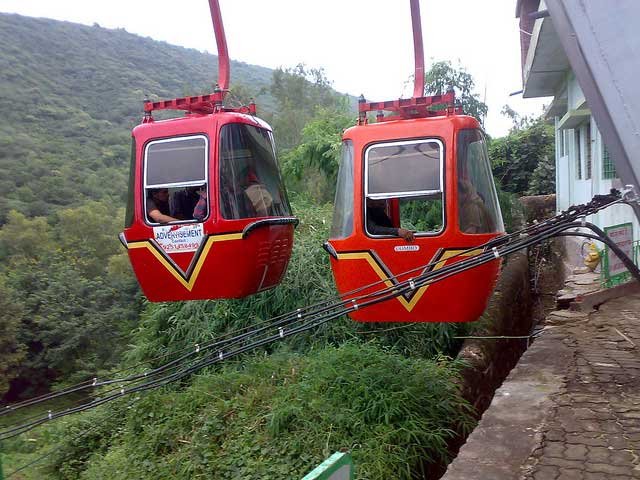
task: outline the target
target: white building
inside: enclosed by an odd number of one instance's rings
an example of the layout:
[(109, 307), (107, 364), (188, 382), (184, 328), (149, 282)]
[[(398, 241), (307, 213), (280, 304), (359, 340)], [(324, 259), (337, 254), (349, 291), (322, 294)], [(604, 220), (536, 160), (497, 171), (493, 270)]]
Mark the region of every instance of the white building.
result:
[[(615, 167), (609, 156), (595, 121), (570, 65), (550, 17), (535, 18), (535, 13), (547, 9), (543, 0), (517, 0), (516, 17), (520, 20), (523, 86), (523, 98), (554, 97), (545, 114), (547, 119), (555, 124), (556, 144), (556, 198), (558, 212), (572, 205), (588, 202), (594, 195), (608, 193), (611, 188), (623, 188), (622, 184), (616, 173)], [(588, 220), (602, 228), (625, 223), (633, 223), (633, 237), (636, 241), (640, 234), (639, 222), (630, 206), (621, 205), (612, 207), (598, 213)]]

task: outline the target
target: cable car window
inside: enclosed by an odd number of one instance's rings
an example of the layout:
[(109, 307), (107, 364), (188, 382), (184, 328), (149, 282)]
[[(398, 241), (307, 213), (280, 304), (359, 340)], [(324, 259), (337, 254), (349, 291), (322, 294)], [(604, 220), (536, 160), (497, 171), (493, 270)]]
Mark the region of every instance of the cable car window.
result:
[(504, 231), (501, 214), (487, 152), (484, 136), (480, 130), (474, 129), (459, 130), (457, 144), (458, 206), (459, 226), (461, 231), (467, 233), (491, 233)]
[(434, 140), (414, 142), (402, 142), (376, 145), (368, 148), (366, 152), (368, 189), (368, 194), (372, 197), (385, 198), (394, 193), (399, 194), (412, 194), (416, 195), (439, 192), (441, 191), (441, 147), (440, 142)]
[(402, 230), (409, 230), (418, 234), (433, 234), (441, 232), (444, 227), (444, 218), (442, 180), (443, 147), (439, 140), (430, 139), (426, 140), (398, 142), (374, 145), (366, 149), (365, 158), (366, 200), (365, 204), (366, 228), (368, 234), (375, 236), (403, 236)]
[(144, 178), (145, 195), (144, 206), (147, 222), (154, 224), (162, 223), (204, 221), (209, 214), (207, 167), (208, 153), (208, 142), (206, 136), (199, 135), (152, 141), (145, 147)]
[(242, 123), (234, 123), (222, 126), (220, 133), (220, 211), (223, 218), (234, 219), (274, 216), (290, 216), (291, 211), (280, 175), (276, 158), (272, 133), (265, 129)]
[(352, 140), (345, 140), (342, 145), (342, 155), (338, 173), (334, 206), (334, 211), (331, 232), (331, 238), (346, 238), (353, 232), (353, 198), (354, 192), (353, 161), (354, 149)]
[(145, 165), (146, 171), (145, 178), (146, 188), (159, 187), (168, 187), (176, 185), (193, 184), (201, 184), (206, 182), (206, 172), (207, 144), (206, 137), (202, 136), (186, 137), (175, 139), (161, 140), (152, 142), (147, 146), (145, 156)]
[(135, 195), (135, 177), (136, 167), (135, 169), (136, 161), (136, 145), (135, 138), (132, 137), (131, 150), (131, 155), (129, 175), (129, 182), (127, 200), (125, 218), (125, 228), (131, 227), (134, 221)]

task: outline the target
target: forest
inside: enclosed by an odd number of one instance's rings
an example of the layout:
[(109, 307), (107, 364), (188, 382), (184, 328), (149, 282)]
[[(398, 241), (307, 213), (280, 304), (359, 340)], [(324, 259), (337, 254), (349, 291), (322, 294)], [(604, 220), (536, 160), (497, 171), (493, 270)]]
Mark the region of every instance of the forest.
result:
[[(328, 236), (343, 129), (355, 124), (355, 98), (336, 92), (322, 70), (300, 64), (274, 70), (232, 61), (231, 104), (256, 100), (259, 115), (273, 126), (280, 163), (295, 215), (300, 219), (288, 272), (281, 286), (243, 300), (148, 303), (141, 293), (117, 236), (123, 226), (130, 152), (130, 130), (142, 119), (142, 101), (211, 92), (218, 71), (215, 56), (144, 38), (122, 31), (0, 13), (0, 164), (2, 168), (0, 205), (0, 406), (54, 391), (97, 377), (108, 377), (122, 371), (139, 373), (195, 345), (336, 295), (322, 243)], [(432, 463), (448, 459), (448, 441), (473, 427), (475, 414), (459, 392), (460, 362), (453, 360), (461, 342), (454, 338), (475, 327), (445, 324), (417, 324), (408, 329), (389, 328), (389, 324), (365, 325), (340, 317), (310, 334), (295, 336), (222, 365), (198, 371), (189, 379), (52, 422), (0, 444), (0, 456), (6, 474), (34, 461), (13, 479), (109, 479), (204, 478), (216, 471), (216, 478), (300, 478), (334, 451), (350, 450), (357, 466), (357, 478), (415, 478)], [(553, 193), (554, 130), (540, 118), (522, 118), (506, 106), (504, 111), (514, 122), (507, 136), (490, 139), (489, 152), (506, 224), (512, 226), (518, 213), (517, 196)], [(462, 66), (439, 60), (425, 75), (425, 93), (440, 94), (453, 85), (467, 112), (481, 119), (488, 109), (474, 92), (474, 80)], [(86, 402), (89, 393), (22, 414), (0, 416), (0, 429), (51, 409), (57, 410)]]

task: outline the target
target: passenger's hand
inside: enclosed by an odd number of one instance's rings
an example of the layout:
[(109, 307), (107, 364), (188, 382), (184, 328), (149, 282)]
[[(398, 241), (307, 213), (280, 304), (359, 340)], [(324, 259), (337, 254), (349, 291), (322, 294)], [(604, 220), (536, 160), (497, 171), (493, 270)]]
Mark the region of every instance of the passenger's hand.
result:
[(404, 239), (404, 240), (408, 242), (412, 242), (415, 238), (414, 236), (414, 232), (411, 231), (406, 229), (400, 228), (398, 228), (398, 236)]

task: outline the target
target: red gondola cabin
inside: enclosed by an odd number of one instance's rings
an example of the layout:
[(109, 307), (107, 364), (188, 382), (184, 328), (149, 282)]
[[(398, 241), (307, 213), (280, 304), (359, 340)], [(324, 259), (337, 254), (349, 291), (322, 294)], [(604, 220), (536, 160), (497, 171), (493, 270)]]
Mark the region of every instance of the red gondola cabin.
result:
[[(339, 169), (331, 237), (324, 246), (331, 255), (331, 265), (337, 287), (343, 299), (355, 299), (356, 295), (371, 294), (421, 274), (478, 253), (474, 248), (503, 233), (504, 227), (486, 149), (484, 136), (476, 119), (462, 114), (462, 108), (456, 105), (454, 92), (424, 98), (424, 61), (419, 4), (419, 0), (410, 0), (415, 54), (414, 90), (412, 99), (368, 103), (360, 97), (358, 124), (344, 132), (341, 164)], [(482, 313), (495, 284), (499, 270), (499, 259), (435, 283), (412, 288), (409, 292), (352, 312), (350, 316), (356, 321), (441, 322), (464, 322), (476, 320)], [(369, 123), (367, 113), (376, 111), (377, 123)]]
[[(463, 257), (451, 258), (504, 232), (503, 224), (486, 150), (484, 136), (477, 121), (472, 117), (455, 113), (455, 109), (446, 109), (439, 114), (434, 112), (421, 117), (390, 120), (372, 124), (363, 121), (345, 132), (331, 235), (327, 247), (332, 254), (331, 265), (338, 290), (347, 298), (352, 290), (378, 282), (375, 286), (357, 293), (361, 295), (379, 290), (381, 281), (388, 287), (422, 273), (417, 267), (436, 262), (431, 268), (436, 269)], [(360, 321), (439, 322), (462, 322), (475, 320), (482, 314), (497, 279), (500, 264), (497, 260), (439, 282), (418, 288), (411, 292), (352, 313), (351, 318)], [(415, 232), (413, 241), (408, 241), (398, 236), (400, 227)], [(454, 100), (452, 93), (448, 98), (438, 97), (437, 101)]]
[[(271, 127), (255, 116), (255, 104), (236, 109), (224, 108), (223, 101), (229, 79), (228, 58), (218, 1), (209, 0), (219, 53), (219, 87), (213, 94), (145, 104), (145, 115), (142, 124), (134, 128), (129, 198), (125, 229), (120, 238), (128, 253), (137, 278), (147, 298), (152, 301), (165, 301), (244, 297), (277, 285), (281, 281), (290, 257), (295, 223), (278, 168)], [(185, 110), (185, 118), (156, 121), (152, 115), (153, 110)]]

